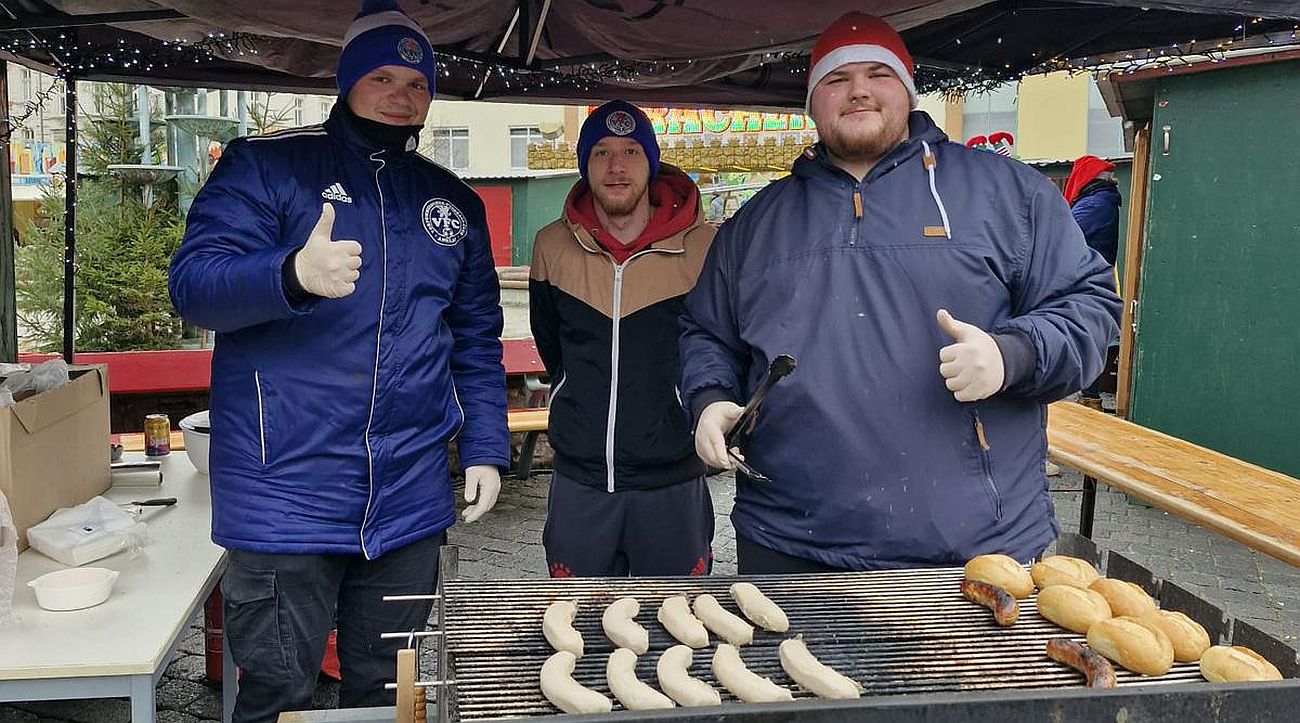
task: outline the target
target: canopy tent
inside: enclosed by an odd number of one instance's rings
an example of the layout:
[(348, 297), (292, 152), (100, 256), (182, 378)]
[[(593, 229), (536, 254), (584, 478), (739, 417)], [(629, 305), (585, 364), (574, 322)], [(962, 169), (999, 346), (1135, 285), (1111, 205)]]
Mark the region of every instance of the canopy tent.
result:
[[(1215, 47), (1208, 40), (1267, 35), (1275, 42), (1295, 32), (1300, 2), (1284, 0), (996, 0), (881, 0), (877, 2), (796, 2), (774, 0), (405, 0), (402, 7), (423, 26), (440, 55), (440, 96), (536, 102), (622, 98), (644, 103), (798, 108), (804, 104), (806, 55), (816, 34), (845, 10), (860, 9), (883, 16), (900, 29), (920, 65), (918, 83), (922, 90), (967, 88), (1039, 71), (1095, 62), (1100, 55), (1131, 50), (1155, 57)], [(0, 19), (0, 48), (22, 62), (51, 70), (68, 69), (79, 78), (179, 85), (330, 92), (341, 36), (359, 6), (359, 0), (320, 0), (310, 3), (257, 0), (3, 0), (10, 22)], [(165, 43), (179, 39), (191, 44), (184, 49)]]
[[(882, 16), (899, 28), (918, 63), (917, 84), (921, 91), (974, 89), (1036, 72), (1088, 66), (1111, 60), (1145, 65), (1186, 54), (1216, 52), (1228, 45), (1290, 43), (1300, 28), (1300, 2), (1290, 0), (880, 0), (876, 2), (794, 2), (778, 0), (405, 0), (402, 7), (423, 26), (440, 55), (440, 97), (528, 102), (591, 101), (618, 98), (661, 105), (798, 108), (805, 102), (807, 53), (819, 31), (846, 10), (859, 9)], [(330, 92), (342, 34), (359, 7), (359, 0), (316, 0), (311, 3), (259, 0), (0, 0), (0, 57), (69, 78), (202, 87)], [(64, 356), (72, 357), (76, 154), (69, 154), (66, 221)], [(0, 360), (15, 355), (11, 233), (0, 249)], [(69, 145), (76, 141), (76, 83), (65, 83)], [(9, 213), (7, 194), (0, 192), (0, 213)]]

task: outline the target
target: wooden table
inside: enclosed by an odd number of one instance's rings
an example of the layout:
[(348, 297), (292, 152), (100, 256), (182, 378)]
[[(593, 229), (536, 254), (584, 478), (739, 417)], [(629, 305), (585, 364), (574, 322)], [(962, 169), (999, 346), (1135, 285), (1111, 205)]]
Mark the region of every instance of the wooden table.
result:
[[(220, 579), (226, 563), (225, 551), (210, 540), (211, 518), (208, 476), (197, 473), (183, 452), (163, 459), (164, 483), (158, 488), (111, 490), (103, 496), (124, 503), (146, 497), (175, 496), (179, 502), (170, 508), (148, 508), (142, 517), (148, 526), (146, 543), (139, 553), (122, 552), (89, 564), (120, 571), (110, 599), (98, 606), (80, 611), (50, 612), (38, 607), (28, 581), (65, 566), (29, 548), (19, 555), (14, 601), (18, 623), (0, 629), (0, 701), (130, 697), (132, 722), (153, 723), (156, 714), (155, 691), (158, 681), (189, 629), (189, 624)], [(236, 675), (229, 655), (224, 655), (223, 720), (228, 722), (233, 708)]]
[(1071, 402), (1058, 402), (1049, 406), (1048, 427), (1048, 455), (1052, 460), (1079, 470), (1086, 476), (1080, 530), (1086, 537), (1090, 535), (1097, 480), (1292, 565), (1300, 566), (1300, 480), (1237, 459)]

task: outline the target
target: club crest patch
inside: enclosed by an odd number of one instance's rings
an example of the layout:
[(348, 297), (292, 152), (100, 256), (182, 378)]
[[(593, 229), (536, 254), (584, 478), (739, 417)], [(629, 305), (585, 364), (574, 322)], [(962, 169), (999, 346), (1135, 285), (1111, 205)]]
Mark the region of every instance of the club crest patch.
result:
[(423, 206), (421, 216), (424, 228), (434, 242), (449, 247), (454, 246), (466, 236), (468, 229), (465, 217), (457, 207), (445, 199), (436, 198), (428, 200)]
[(606, 127), (613, 133), (619, 136), (627, 136), (634, 132), (636, 127), (636, 122), (632, 115), (625, 111), (620, 110), (612, 113), (606, 118)]
[(413, 37), (404, 37), (397, 43), (397, 52), (400, 58), (405, 61), (412, 64), (417, 64), (421, 62), (423, 58), (423, 51), (418, 42)]

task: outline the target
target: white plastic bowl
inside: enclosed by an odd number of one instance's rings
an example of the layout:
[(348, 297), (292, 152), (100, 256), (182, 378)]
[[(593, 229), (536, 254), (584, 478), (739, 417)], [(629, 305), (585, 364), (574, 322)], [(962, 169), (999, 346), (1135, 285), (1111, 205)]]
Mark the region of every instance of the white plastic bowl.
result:
[(200, 473), (207, 474), (209, 469), (208, 465), (210, 438), (208, 433), (197, 431), (195, 427), (209, 427), (209, 412), (205, 410), (188, 416), (182, 419), (179, 424), (183, 434), (187, 455), (194, 466)]
[(110, 595), (115, 581), (119, 575), (118, 571), (96, 567), (80, 567), (60, 570), (43, 575), (27, 583), (34, 589), (38, 604), (44, 609), (54, 611), (66, 611), (88, 608), (103, 603)]

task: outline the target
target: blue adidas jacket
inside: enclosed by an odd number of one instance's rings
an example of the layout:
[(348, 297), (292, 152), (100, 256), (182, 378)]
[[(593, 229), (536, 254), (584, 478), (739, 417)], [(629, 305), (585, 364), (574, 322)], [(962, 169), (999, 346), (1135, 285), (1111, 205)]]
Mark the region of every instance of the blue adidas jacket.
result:
[[(682, 397), (696, 415), (709, 400), (747, 400), (777, 354), (794, 355), (799, 367), (768, 394), (745, 450), (747, 461), (775, 482), (758, 484), (739, 476), (732, 520), (738, 533), (777, 551), (846, 568), (871, 569), (962, 563), (978, 553), (1003, 552), (1024, 560), (1041, 552), (1057, 532), (1045, 476), (1045, 404), (1077, 390), (1097, 376), (1120, 310), (1105, 261), (1088, 248), (1059, 191), (1042, 174), (1016, 161), (949, 142), (924, 112), (911, 114), (909, 139), (881, 160), (862, 183), (829, 163), (818, 145), (797, 159), (791, 175), (765, 188), (720, 229), (682, 318)], [(938, 371), (940, 348), (952, 343), (934, 319), (939, 308), (995, 334), (995, 339), (1021, 352), (1007, 356), (1009, 386), (977, 404), (956, 402)]]
[[(183, 243), (171, 262), (170, 291), (175, 307), (186, 320), (217, 332), (212, 368), (210, 458), (214, 541), (224, 547), (270, 553), (363, 553), (368, 559), (447, 529), (455, 520), (446, 444), (456, 437), (461, 465), (509, 466), (504, 373), (501, 356), (502, 313), (483, 206), (474, 191), (448, 171), (413, 152), (375, 151), (337, 110), (324, 125), (232, 141), (191, 207)], [(326, 200), (335, 208), (334, 239), (357, 239), (364, 249), (356, 291), (343, 299), (287, 300), (280, 271), (288, 256), (304, 243)]]

